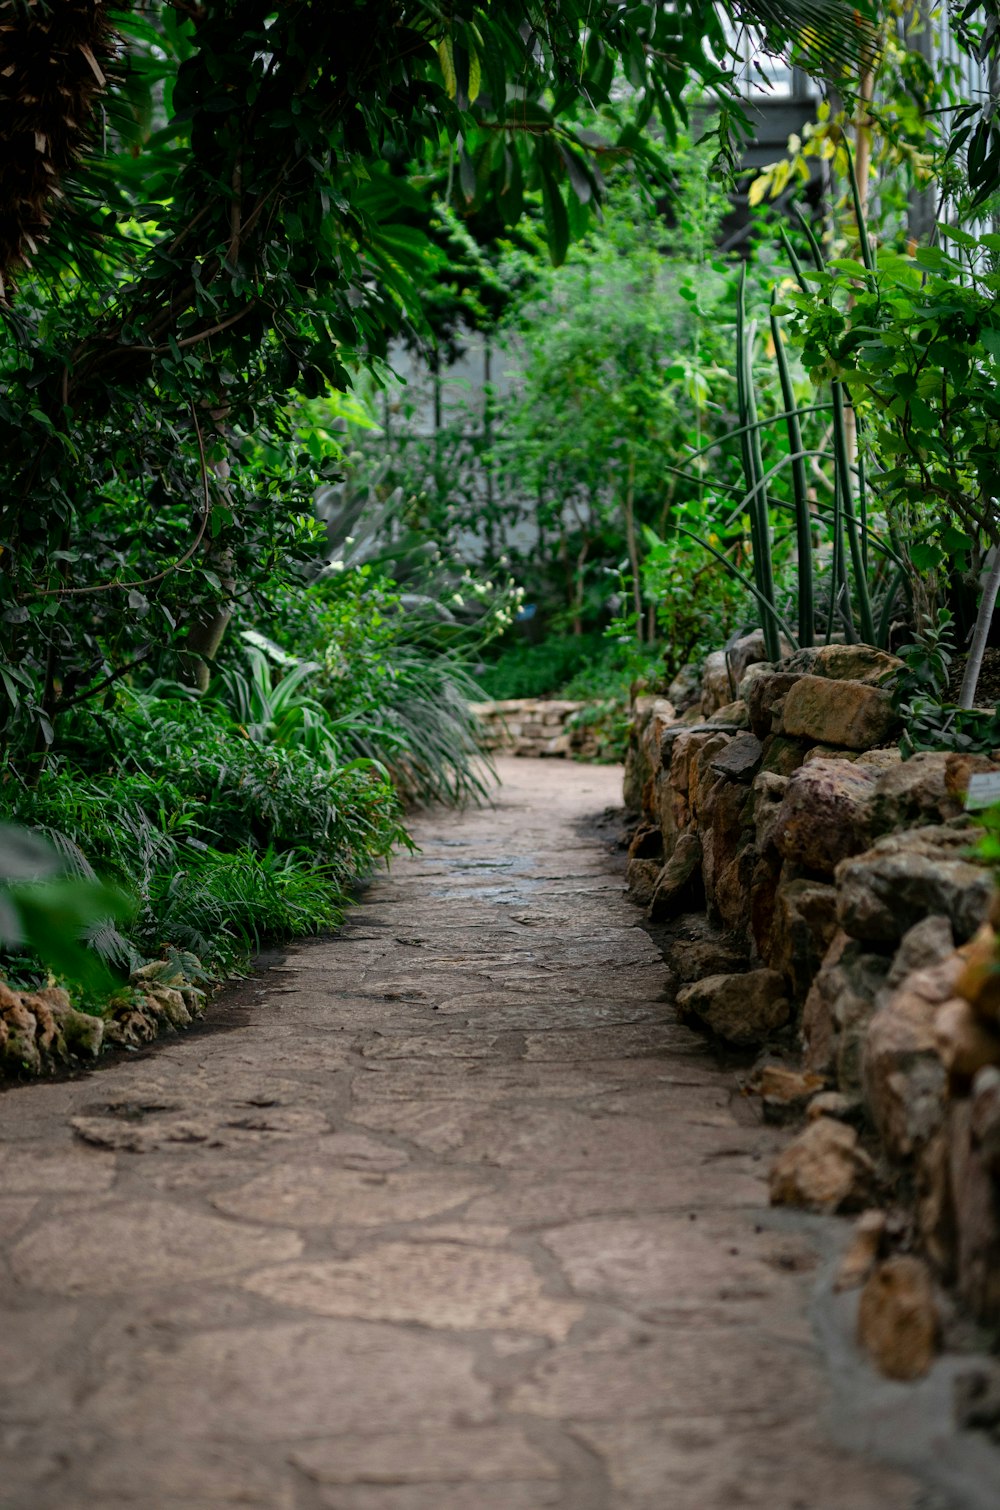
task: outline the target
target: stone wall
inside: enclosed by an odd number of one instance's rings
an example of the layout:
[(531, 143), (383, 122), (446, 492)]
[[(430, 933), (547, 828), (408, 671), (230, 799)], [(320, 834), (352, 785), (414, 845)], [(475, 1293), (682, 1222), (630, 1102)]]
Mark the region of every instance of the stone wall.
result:
[(598, 741), (585, 725), (575, 726), (572, 721), (588, 707), (585, 703), (566, 700), (511, 699), (472, 704), (472, 710), (486, 730), (485, 746), (492, 751), (528, 757), (567, 757), (592, 758), (598, 754)]
[[(830, 646), (767, 663), (757, 634), (708, 659), (700, 679), (678, 680), (667, 697), (636, 698), (626, 773), (626, 802), (640, 813), (627, 864), (631, 892), (657, 923), (702, 910), (710, 927), (682, 929), (667, 953), (678, 980), (678, 1011), (730, 1043), (764, 1050), (754, 1081), (771, 1113), (799, 1106), (812, 1120), (776, 1184), (776, 1197), (828, 1210), (866, 1204), (874, 1187), (906, 1193), (918, 1245), (979, 1316), (1000, 1323), (1000, 981), (994, 925), (1000, 923), (990, 872), (969, 855), (979, 832), (963, 807), (971, 771), (998, 767), (986, 758), (933, 752), (904, 762), (895, 744), (897, 720), (888, 686), (901, 663), (869, 646)], [(877, 1158), (873, 1165), (862, 1148), (866, 1135)]]

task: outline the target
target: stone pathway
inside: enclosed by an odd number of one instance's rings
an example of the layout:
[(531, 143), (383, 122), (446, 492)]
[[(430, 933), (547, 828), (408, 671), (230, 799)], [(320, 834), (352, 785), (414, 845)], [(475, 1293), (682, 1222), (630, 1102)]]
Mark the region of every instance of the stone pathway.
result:
[(205, 1030), (76, 1081), (16, 1088), (0, 1098), (0, 1506), (8, 1510), (219, 1510), (236, 1505), (286, 1510), (907, 1510), (922, 1502), (909, 1477), (838, 1450), (823, 1432), (827, 1387), (805, 1311), (816, 1258), (804, 1230), (767, 1214), (764, 1176), (777, 1134), (755, 1125), (701, 1041), (675, 1024), (661, 996), (665, 969), (623, 891), (619, 864), (584, 822), (618, 800), (620, 772), (527, 760), (506, 763), (499, 807), (421, 821), (422, 851), (373, 887), (340, 936), (296, 948), (233, 1005), (218, 1003)]

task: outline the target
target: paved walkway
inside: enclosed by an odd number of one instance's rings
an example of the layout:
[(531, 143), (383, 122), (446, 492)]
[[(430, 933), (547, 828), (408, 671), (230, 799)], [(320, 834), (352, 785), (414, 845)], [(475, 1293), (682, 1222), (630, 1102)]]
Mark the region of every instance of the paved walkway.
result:
[(373, 887), (341, 936), (296, 948), (236, 1005), (212, 1008), (215, 1026), (73, 1082), (19, 1088), (0, 1098), (0, 1505), (7, 1510), (526, 1510), (909, 1510), (919, 1502), (911, 1479), (838, 1451), (824, 1436), (825, 1383), (804, 1312), (815, 1259), (804, 1235), (768, 1221), (763, 1179), (776, 1134), (753, 1124), (700, 1040), (675, 1025), (661, 997), (665, 970), (623, 892), (619, 864), (584, 822), (618, 799), (620, 772), (529, 761), (507, 764), (499, 808), (425, 819), (417, 829), (424, 850)]

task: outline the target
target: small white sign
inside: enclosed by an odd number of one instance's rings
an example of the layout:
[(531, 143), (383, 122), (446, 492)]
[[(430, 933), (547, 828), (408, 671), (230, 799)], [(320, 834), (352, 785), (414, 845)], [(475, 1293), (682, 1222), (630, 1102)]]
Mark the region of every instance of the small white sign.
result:
[(975, 773), (970, 776), (965, 804), (966, 810), (978, 810), (988, 808), (1000, 802), (1000, 771)]

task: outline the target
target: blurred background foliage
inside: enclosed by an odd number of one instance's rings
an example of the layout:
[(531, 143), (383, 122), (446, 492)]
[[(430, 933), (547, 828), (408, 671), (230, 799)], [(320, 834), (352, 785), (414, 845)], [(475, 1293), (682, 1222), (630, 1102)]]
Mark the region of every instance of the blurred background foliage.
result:
[[(4, 973), (12, 980), (73, 979), (99, 1011), (98, 969), (121, 981), (148, 959), (181, 949), (217, 975), (240, 968), (261, 944), (334, 924), (354, 883), (403, 841), (406, 804), (481, 799), (490, 785), (469, 703), (483, 697), (564, 693), (603, 710), (612, 755), (631, 681), (659, 685), (743, 627), (788, 625), (800, 639), (873, 634), (894, 645), (928, 630), (948, 607), (965, 633), (996, 536), (992, 485), (995, 250), (985, 221), (961, 243), (964, 209), (988, 217), (1000, 172), (992, 115), (962, 91), (962, 70), (918, 66), (904, 41), (917, 12), (808, 0), (726, 6), (691, 0), (669, 7), (595, 0), (394, 3), (141, 0), (108, 13), (88, 0), (10, 4), (0, 43), (0, 127), (11, 146), (0, 177), (0, 816), (5, 822), (0, 897)], [(818, 119), (756, 183), (753, 229), (738, 255), (720, 250), (729, 183), (746, 137), (746, 68), (783, 49), (828, 81)], [(945, 195), (952, 242), (911, 256), (913, 196)], [(485, 362), (481, 384), (442, 404), (449, 375), (474, 350)], [(786, 211), (819, 161), (826, 197), (793, 224)], [(964, 18), (955, 45), (989, 59), (998, 33)], [(957, 436), (942, 455), (934, 426)]]

